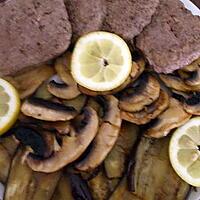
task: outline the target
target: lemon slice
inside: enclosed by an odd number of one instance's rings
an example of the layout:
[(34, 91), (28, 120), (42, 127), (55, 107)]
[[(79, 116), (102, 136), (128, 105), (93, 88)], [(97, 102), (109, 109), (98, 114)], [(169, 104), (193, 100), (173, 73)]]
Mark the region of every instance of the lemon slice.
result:
[(91, 90), (96, 91), (108, 91), (116, 88), (120, 86), (126, 80), (129, 75), (131, 71), (132, 63), (132, 59), (130, 51), (127, 45), (124, 40), (115, 34), (101, 31), (96, 32), (92, 32), (80, 38), (76, 44), (72, 55), (72, 59), (71, 66), (72, 74), (77, 83)]
[(1, 135), (7, 131), (8, 131), (10, 127), (14, 124), (17, 119), (20, 109), (20, 99), (18, 94), (14, 87), (11, 84), (4, 80), (0, 78), (0, 135)]
[(200, 117), (196, 117), (187, 122), (186, 124), (176, 130), (171, 139), (169, 149), (170, 160), (172, 165), (174, 169), (181, 178), (189, 184), (193, 186), (200, 187)]

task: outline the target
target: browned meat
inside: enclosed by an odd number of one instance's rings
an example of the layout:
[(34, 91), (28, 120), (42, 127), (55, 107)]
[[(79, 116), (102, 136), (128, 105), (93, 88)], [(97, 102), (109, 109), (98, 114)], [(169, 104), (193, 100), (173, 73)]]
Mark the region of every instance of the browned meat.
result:
[(157, 10), (152, 19), (151, 24), (146, 27), (144, 31), (140, 34), (136, 40), (136, 46), (143, 51), (149, 62), (154, 68), (158, 72), (169, 73), (175, 70), (183, 67), (191, 63), (195, 60), (200, 57), (200, 18), (197, 16), (193, 16), (184, 6), (179, 0), (160, 0), (160, 4)]
[(65, 0), (67, 10), (69, 14), (69, 18), (72, 25), (73, 36), (72, 40), (75, 41), (81, 36), (84, 34), (92, 31), (101, 30), (101, 28), (105, 14), (106, 7), (105, 6), (104, 0), (89, 0), (91, 1), (85, 0)]
[(106, 0), (107, 12), (106, 19), (105, 17), (104, 25), (103, 29), (118, 34), (127, 40), (131, 40), (140, 33), (142, 32), (143, 28), (151, 22), (151, 18), (153, 14), (154, 14), (159, 3), (159, 0), (110, 0)]
[(25, 0), (13, 0), (11, 1), (7, 1), (0, 3), (0, 39), (1, 37), (0, 46), (0, 76), (7, 74), (14, 73), (18, 71), (27, 66), (39, 64), (53, 58), (58, 55), (64, 52), (68, 47), (70, 43), (71, 33), (71, 26), (69, 22), (68, 17), (63, 0)]

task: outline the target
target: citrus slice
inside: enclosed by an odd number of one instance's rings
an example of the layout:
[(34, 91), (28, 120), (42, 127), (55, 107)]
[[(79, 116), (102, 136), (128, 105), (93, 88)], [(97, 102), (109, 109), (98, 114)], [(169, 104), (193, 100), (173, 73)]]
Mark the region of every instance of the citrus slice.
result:
[(197, 117), (190, 120), (184, 125), (176, 130), (173, 135), (170, 142), (169, 149), (170, 160), (172, 165), (174, 169), (181, 178), (189, 184), (193, 186), (200, 187), (200, 117)]
[(8, 131), (10, 127), (14, 124), (17, 119), (20, 109), (20, 99), (18, 94), (15, 88), (8, 82), (0, 78), (0, 135), (1, 135), (7, 131)]
[(92, 32), (80, 38), (76, 44), (72, 55), (72, 59), (71, 66), (72, 74), (77, 83), (83, 86), (88, 89), (95, 91), (108, 91), (116, 88), (125, 82), (131, 71), (132, 63), (132, 59), (130, 51), (127, 45), (123, 39), (116, 35), (108, 32), (99, 31), (97, 32)]

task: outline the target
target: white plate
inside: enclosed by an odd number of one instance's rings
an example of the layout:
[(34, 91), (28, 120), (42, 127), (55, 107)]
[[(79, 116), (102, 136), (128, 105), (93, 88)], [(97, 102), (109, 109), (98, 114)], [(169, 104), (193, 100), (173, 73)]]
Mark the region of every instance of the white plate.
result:
[[(190, 10), (193, 14), (193, 15), (197, 15), (200, 16), (200, 11), (197, 6), (196, 6), (189, 0), (179, 0), (183, 2), (186, 8)], [(197, 190), (194, 190), (192, 189), (187, 199), (188, 200), (200, 200), (200, 188), (197, 188)], [(0, 182), (0, 200), (3, 200), (4, 187)]]

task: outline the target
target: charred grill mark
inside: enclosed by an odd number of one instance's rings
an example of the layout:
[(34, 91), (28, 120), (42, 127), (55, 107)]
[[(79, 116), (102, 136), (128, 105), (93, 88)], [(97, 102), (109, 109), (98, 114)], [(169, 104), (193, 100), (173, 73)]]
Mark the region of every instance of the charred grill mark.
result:
[(200, 104), (200, 92), (196, 93), (195, 93), (192, 95), (193, 96), (185, 100), (186, 104), (191, 105), (195, 105)]
[(59, 103), (53, 102), (46, 100), (38, 98), (33, 97), (29, 99), (28, 98), (29, 103), (30, 103), (37, 106), (41, 106), (48, 109), (51, 109), (59, 111), (68, 112), (76, 112), (76, 111), (73, 107), (69, 107)]

